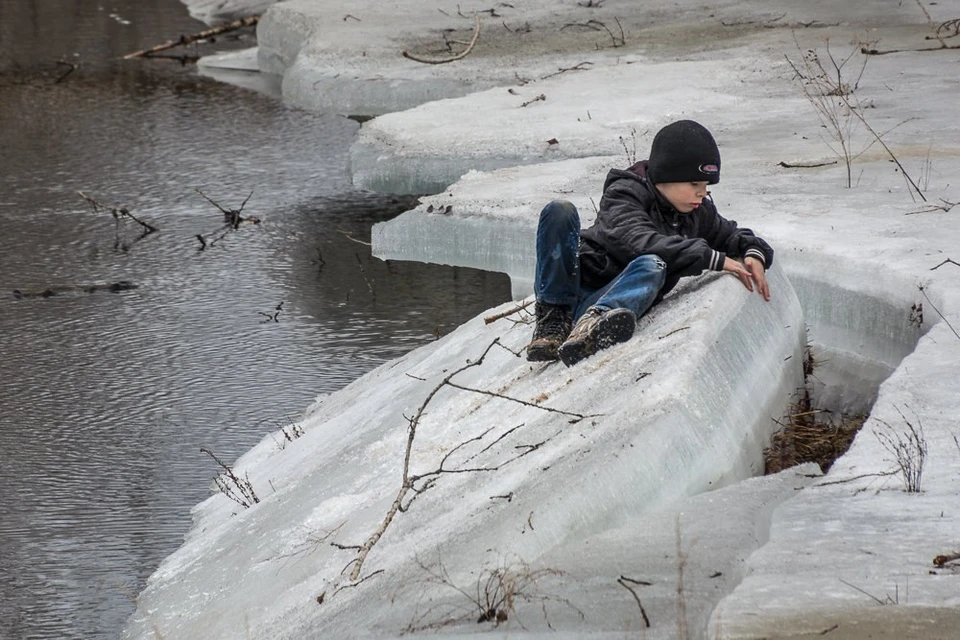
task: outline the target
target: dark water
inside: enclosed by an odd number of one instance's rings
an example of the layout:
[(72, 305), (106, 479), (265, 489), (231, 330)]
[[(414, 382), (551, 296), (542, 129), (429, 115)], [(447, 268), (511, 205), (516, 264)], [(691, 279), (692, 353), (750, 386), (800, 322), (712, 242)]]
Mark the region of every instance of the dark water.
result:
[[(402, 212), (409, 204), (351, 189), (346, 156), (358, 125), (346, 119), (292, 110), (262, 95), (216, 83), (172, 62), (117, 61), (121, 54), (204, 28), (176, 0), (0, 0), (0, 638), (116, 638), (148, 574), (178, 545), (190, 522), (189, 509), (208, 495), (216, 467), (200, 446), (231, 462), (269, 432), (296, 419), (317, 394), (334, 391), (380, 363), (427, 342), (510, 295), (506, 277), (468, 270), (378, 261), (359, 240), (369, 240), (370, 225)], [(201, 252), (197, 233), (213, 240), (224, 216), (194, 191), (198, 187), (229, 210), (253, 192), (241, 215), (259, 217), (260, 225), (241, 226)], [(145, 236), (132, 220), (118, 225), (109, 212), (96, 212), (76, 194), (79, 189), (108, 205), (121, 205), (161, 230)], [(77, 288), (130, 280), (137, 289), (87, 293)], [(12, 291), (39, 292), (51, 287), (59, 296), (15, 298)], [(218, 45), (251, 46), (247, 40), (222, 40)]]

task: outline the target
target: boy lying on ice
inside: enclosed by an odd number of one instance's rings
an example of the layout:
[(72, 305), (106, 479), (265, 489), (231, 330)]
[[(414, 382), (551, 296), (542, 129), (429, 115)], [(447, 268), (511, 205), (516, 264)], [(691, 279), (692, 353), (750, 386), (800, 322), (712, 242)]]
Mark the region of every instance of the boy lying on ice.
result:
[(720, 153), (710, 131), (694, 121), (684, 120), (667, 125), (654, 136), (649, 158), (625, 170), (614, 169), (608, 172), (595, 224), (581, 232), (578, 210), (568, 201), (551, 201), (541, 212), (537, 234), (535, 286), (536, 304), (536, 326), (532, 342), (527, 347), (527, 359), (533, 361), (562, 360), (568, 367), (607, 347), (631, 339), (638, 319), (669, 292), (681, 277), (699, 275), (705, 270), (725, 271), (736, 275), (750, 292), (755, 288), (766, 301), (771, 296), (764, 272), (773, 264), (773, 249), (750, 230), (720, 216), (706, 189), (720, 180)]

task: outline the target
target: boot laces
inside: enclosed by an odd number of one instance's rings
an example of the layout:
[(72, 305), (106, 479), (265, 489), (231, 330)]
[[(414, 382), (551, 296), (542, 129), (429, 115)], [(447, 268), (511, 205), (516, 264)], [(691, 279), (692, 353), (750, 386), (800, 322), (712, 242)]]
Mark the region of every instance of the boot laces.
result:
[(542, 305), (537, 310), (537, 337), (560, 336), (563, 340), (569, 333), (572, 325), (571, 314), (568, 310), (560, 306), (546, 305)]

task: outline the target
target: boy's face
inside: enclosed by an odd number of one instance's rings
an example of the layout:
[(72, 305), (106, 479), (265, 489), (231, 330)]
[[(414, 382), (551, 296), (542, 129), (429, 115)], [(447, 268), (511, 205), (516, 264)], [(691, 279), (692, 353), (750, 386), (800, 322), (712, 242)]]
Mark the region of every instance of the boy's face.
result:
[(697, 182), (682, 182), (660, 183), (655, 185), (659, 191), (678, 212), (683, 213), (688, 213), (698, 208), (707, 193), (708, 181), (699, 181)]

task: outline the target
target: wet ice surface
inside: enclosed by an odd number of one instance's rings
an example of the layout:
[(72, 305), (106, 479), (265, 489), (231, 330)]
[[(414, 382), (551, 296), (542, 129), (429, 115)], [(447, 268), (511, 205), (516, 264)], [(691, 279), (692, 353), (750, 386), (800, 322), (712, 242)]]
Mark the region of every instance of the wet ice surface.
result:
[[(518, 299), (528, 293), (536, 214), (551, 197), (573, 200), (588, 221), (606, 166), (625, 166), (634, 147), (641, 158), (658, 126), (683, 116), (698, 119), (714, 130), (724, 156), (723, 181), (712, 190), (720, 212), (762, 233), (778, 250), (772, 303), (764, 305), (727, 277), (689, 281), (641, 322), (637, 338), (568, 370), (528, 365), (501, 349), (464, 375), (464, 384), (560, 409), (605, 414), (560, 428), (560, 416), (501, 399), (444, 388), (430, 404), (411, 459), (415, 470), (436, 468), (440, 462), (502, 461), (517, 450), (531, 452), (498, 471), (446, 474), (391, 523), (352, 581), (355, 553), (325, 544), (361, 545), (383, 519), (398, 494), (408, 418), (443, 377), (479, 354), (495, 335), (515, 350), (529, 340), (530, 326), (473, 319), (449, 339), (389, 363), (307, 413), (305, 436), (277, 454), (266, 441), (238, 462), (259, 484), (272, 479), (278, 493), (248, 511), (217, 495), (198, 507), (194, 535), (153, 577), (129, 632), (147, 636), (153, 623), (176, 638), (196, 633), (278, 637), (356, 632), (391, 635), (432, 625), (456, 635), (490, 629), (471, 616), (452, 622), (469, 606), (450, 585), (475, 594), (496, 565), (541, 578), (497, 629), (504, 634), (536, 634), (552, 627), (567, 637), (644, 632), (651, 637), (953, 637), (958, 623), (955, 567), (934, 568), (933, 557), (956, 550), (960, 514), (955, 387), (960, 351), (956, 266), (959, 229), (948, 213), (912, 200), (901, 174), (876, 145), (857, 160), (855, 189), (846, 189), (843, 164), (800, 170), (778, 166), (831, 160), (816, 119), (782, 57), (803, 48), (849, 41), (865, 25), (885, 48), (927, 47), (927, 16), (906, 4), (858, 9), (833, 3), (717, 6), (709, 17), (690, 4), (638, 28), (642, 15), (623, 3), (603, 3), (630, 26), (632, 48), (617, 53), (622, 63), (543, 81), (544, 100), (519, 107), (538, 87), (520, 83), (410, 109), (366, 123), (351, 156), (355, 181), (390, 191), (437, 191), (411, 212), (373, 230), (374, 251), (382, 256), (488, 267), (509, 273)], [(930, 202), (960, 200), (953, 176), (960, 170), (955, 78), (947, 55), (910, 52), (872, 58), (858, 89), (879, 132), (910, 119), (883, 139), (923, 184)], [(827, 359), (816, 394), (838, 406), (872, 411), (850, 451), (821, 479), (790, 471), (777, 478), (734, 482), (751, 471), (750, 457), (797, 382), (789, 376), (807, 330), (815, 352)], [(339, 28), (329, 51), (320, 40), (305, 43), (303, 26), (325, 11), (317, 4), (295, 1), (277, 13), (260, 63), (285, 73), (283, 90), (305, 105), (313, 98), (300, 77), (319, 78), (350, 57)], [(906, 439), (911, 425), (922, 430), (927, 449), (921, 493), (907, 493), (888, 441)], [(384, 79), (404, 77), (403, 61), (376, 55), (356, 65), (380, 65)], [(707, 71), (693, 101), (669, 92), (671, 84)], [(958, 2), (927, 6), (934, 23), (960, 15)], [(633, 585), (652, 622), (648, 630), (621, 576), (653, 583)], [(233, 576), (254, 571), (265, 582), (235, 590)], [(488, 439), (517, 426), (510, 436), (470, 458)], [(431, 36), (435, 14), (406, 43)], [(681, 593), (714, 594), (687, 608)], [(610, 87), (631, 87), (635, 99), (617, 99)], [(463, 70), (429, 72), (459, 83)], [(558, 131), (557, 143), (536, 148), (548, 131)], [(226, 623), (223, 610), (248, 618)], [(721, 491), (689, 496), (722, 483)]]

